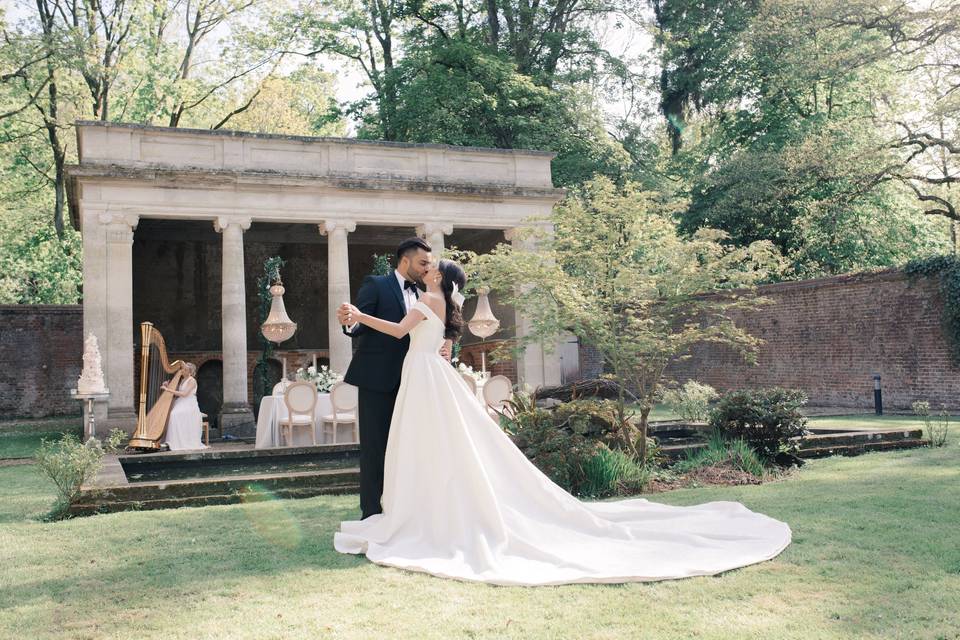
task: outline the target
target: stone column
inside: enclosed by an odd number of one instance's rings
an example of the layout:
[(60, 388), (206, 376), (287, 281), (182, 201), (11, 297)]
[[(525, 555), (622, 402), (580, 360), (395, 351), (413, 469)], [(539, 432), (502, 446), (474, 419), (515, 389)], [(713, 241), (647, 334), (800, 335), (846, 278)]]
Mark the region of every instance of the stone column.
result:
[(444, 248), (444, 236), (452, 233), (453, 229), (452, 224), (446, 223), (429, 222), (416, 227), (416, 234), (421, 237), (427, 240), (428, 244), (430, 244), (433, 250), (432, 252), (435, 257), (439, 258), (443, 252)]
[(320, 234), (328, 236), (328, 323), (330, 368), (337, 373), (344, 374), (352, 359), (352, 348), (351, 339), (344, 335), (336, 316), (336, 310), (342, 302), (350, 302), (349, 258), (347, 234), (356, 230), (356, 222), (341, 220), (329, 220), (319, 225)]
[[(517, 371), (520, 384), (527, 384), (534, 388), (542, 386), (552, 386), (561, 384), (562, 374), (562, 369), (559, 351), (559, 344), (551, 345), (552, 349), (545, 349), (541, 342), (529, 343), (517, 363)], [(537, 243), (535, 238), (527, 237), (518, 228), (504, 230), (505, 238), (513, 244), (517, 249), (528, 250), (536, 250)], [(518, 338), (529, 334), (531, 329), (531, 323), (518, 312), (516, 316), (516, 334)]]
[(221, 433), (239, 436), (255, 436), (255, 426), (247, 395), (248, 378), (247, 363), (247, 318), (246, 313), (243, 232), (251, 226), (250, 218), (237, 218), (219, 217), (214, 222), (214, 227), (222, 236), (222, 350), (223, 372), (223, 403), (220, 422)]
[(132, 434), (136, 426), (136, 415), (134, 405), (134, 353), (132, 248), (133, 234), (139, 219), (136, 214), (100, 213), (84, 217), (84, 336), (91, 332), (96, 335), (100, 346), (106, 384), (110, 392), (105, 423), (97, 432), (106, 433), (115, 427)]

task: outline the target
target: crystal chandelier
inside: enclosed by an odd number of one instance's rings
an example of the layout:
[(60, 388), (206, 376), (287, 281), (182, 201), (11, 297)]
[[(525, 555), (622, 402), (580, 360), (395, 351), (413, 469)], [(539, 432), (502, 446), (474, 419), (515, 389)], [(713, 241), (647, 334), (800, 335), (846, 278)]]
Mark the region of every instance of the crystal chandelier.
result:
[[(488, 298), (489, 289), (482, 288), (478, 290), (479, 295), (477, 305), (474, 315), (467, 323), (470, 331), (482, 341), (491, 336), (497, 331), (500, 325), (500, 321), (493, 315)], [(482, 370), (482, 375), (486, 376), (485, 361), (485, 351), (481, 346)]]
[(267, 340), (278, 344), (289, 339), (295, 334), (297, 325), (288, 317), (282, 297), (285, 291), (279, 278), (270, 288), (269, 292), (272, 297), (271, 307), (267, 318), (261, 326), (261, 332)]

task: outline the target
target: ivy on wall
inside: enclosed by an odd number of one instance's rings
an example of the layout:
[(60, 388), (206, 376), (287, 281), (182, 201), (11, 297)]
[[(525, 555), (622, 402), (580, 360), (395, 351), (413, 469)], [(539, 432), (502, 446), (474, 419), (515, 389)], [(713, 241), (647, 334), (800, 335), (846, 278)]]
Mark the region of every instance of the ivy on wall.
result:
[(942, 255), (922, 259), (912, 260), (905, 265), (903, 271), (911, 278), (936, 276), (939, 280), (939, 288), (943, 302), (942, 319), (943, 329), (951, 349), (951, 355), (954, 362), (960, 365), (960, 258), (953, 255)]

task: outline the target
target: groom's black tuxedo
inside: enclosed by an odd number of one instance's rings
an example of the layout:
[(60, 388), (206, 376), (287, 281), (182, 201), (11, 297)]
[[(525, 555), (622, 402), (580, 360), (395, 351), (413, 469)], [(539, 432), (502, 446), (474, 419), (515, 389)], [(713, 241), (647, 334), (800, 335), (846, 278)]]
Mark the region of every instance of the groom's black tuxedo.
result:
[[(403, 361), (409, 347), (409, 336), (398, 339), (359, 324), (351, 333), (345, 326), (342, 331), (356, 341), (356, 349), (344, 379), (359, 389), (360, 481), (362, 518), (382, 512), (381, 499), (383, 490), (384, 460), (391, 419), (399, 385)], [(404, 295), (395, 272), (382, 276), (368, 276), (361, 285), (355, 305), (363, 313), (393, 322), (400, 322), (406, 314)]]
[[(355, 386), (382, 392), (396, 391), (399, 385), (402, 364), (409, 346), (409, 335), (400, 340), (359, 324), (352, 333), (344, 327), (343, 332), (356, 339), (356, 348), (350, 365), (345, 375), (345, 381)], [(403, 295), (395, 272), (382, 276), (367, 276), (360, 288), (355, 305), (363, 313), (386, 320), (399, 323), (406, 314)]]

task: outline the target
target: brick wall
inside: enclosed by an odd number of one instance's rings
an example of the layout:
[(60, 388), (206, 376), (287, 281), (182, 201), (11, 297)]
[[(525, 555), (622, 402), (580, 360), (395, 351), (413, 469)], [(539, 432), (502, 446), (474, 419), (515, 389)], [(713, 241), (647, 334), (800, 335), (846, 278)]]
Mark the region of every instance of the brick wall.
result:
[(700, 345), (689, 360), (673, 364), (669, 371), (679, 382), (692, 378), (722, 390), (776, 385), (803, 389), (809, 394), (811, 406), (873, 407), (873, 374), (882, 375), (884, 407), (907, 409), (913, 400), (927, 400), (934, 406), (960, 407), (960, 369), (951, 361), (948, 342), (941, 328), (942, 305), (936, 277), (912, 281), (898, 271), (879, 272), (762, 286), (759, 293), (772, 302), (766, 307), (739, 316), (742, 324), (751, 334), (764, 340), (755, 366), (747, 365), (728, 348), (716, 345)]
[(82, 368), (83, 341), (82, 336), (82, 311), (79, 305), (33, 305), (29, 306), (3, 305), (0, 309), (0, 419), (62, 415), (78, 415), (81, 411), (81, 403), (70, 397), (69, 390), (75, 387)]
[(489, 353), (497, 348), (503, 341), (497, 340), (468, 344), (463, 344), (459, 353), (459, 359), (465, 364), (469, 365), (476, 371), (480, 371), (483, 363), (481, 354), (486, 352), (486, 366), (491, 375), (504, 375), (516, 383), (517, 377), (516, 361), (512, 360), (499, 360), (494, 362)]

